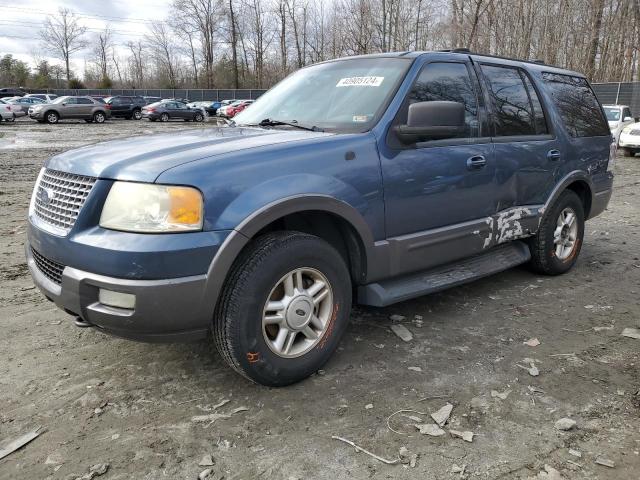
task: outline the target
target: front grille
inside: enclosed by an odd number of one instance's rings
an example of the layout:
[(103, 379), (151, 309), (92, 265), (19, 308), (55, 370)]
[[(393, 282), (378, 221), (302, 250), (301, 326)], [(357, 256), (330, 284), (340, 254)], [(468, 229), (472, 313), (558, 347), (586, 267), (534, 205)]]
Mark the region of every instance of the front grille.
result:
[(640, 129), (634, 129), (630, 131), (630, 135), (636, 136), (640, 136)]
[(76, 221), (78, 214), (96, 181), (94, 177), (78, 175), (47, 169), (43, 173), (35, 192), (34, 213), (41, 220), (68, 233)]
[(60, 285), (62, 280), (62, 273), (65, 267), (58, 263), (48, 259), (35, 250), (36, 249), (30, 248), (36, 265), (39, 270), (48, 278), (56, 284)]

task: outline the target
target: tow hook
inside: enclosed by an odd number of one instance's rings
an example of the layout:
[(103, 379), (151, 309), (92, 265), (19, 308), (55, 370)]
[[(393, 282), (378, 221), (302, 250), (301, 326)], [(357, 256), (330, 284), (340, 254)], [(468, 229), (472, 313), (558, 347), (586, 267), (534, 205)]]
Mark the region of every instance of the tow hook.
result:
[(78, 315), (75, 320), (74, 322), (77, 327), (84, 328), (90, 327), (92, 326), (91, 324), (80, 317)]

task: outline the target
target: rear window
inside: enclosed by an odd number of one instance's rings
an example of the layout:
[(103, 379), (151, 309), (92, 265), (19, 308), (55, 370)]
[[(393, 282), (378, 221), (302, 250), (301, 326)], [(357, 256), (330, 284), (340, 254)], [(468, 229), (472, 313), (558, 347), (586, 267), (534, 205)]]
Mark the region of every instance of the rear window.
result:
[(574, 137), (607, 136), (611, 134), (608, 124), (602, 113), (601, 106), (585, 78), (545, 72), (542, 76), (570, 135)]

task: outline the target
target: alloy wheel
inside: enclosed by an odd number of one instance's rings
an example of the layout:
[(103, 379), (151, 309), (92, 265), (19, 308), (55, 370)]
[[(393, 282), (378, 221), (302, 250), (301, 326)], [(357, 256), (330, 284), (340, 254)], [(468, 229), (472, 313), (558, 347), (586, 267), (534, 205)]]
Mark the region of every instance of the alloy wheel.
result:
[(554, 232), (554, 244), (555, 254), (558, 259), (564, 261), (570, 257), (576, 245), (576, 241), (578, 233), (578, 224), (575, 211), (572, 208), (568, 207), (563, 209), (558, 218)]
[(326, 332), (330, 323), (333, 309), (333, 292), (330, 283), (322, 273), (315, 269), (306, 267), (296, 269), (286, 274), (275, 284), (264, 306), (262, 322), (263, 336), (270, 349), (277, 355), (284, 358), (298, 357), (305, 354), (318, 344)]

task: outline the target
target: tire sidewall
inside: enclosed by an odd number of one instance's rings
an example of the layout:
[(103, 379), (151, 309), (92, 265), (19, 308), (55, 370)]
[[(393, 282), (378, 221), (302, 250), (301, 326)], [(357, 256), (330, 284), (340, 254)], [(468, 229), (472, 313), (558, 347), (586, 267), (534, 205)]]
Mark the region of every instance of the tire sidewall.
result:
[(104, 114), (100, 112), (96, 112), (93, 117), (94, 122), (100, 124), (105, 122), (106, 118)]
[(165, 113), (164, 113), (160, 116), (160, 120), (163, 122), (168, 122), (169, 120), (169, 115)]
[[(584, 208), (580, 199), (575, 193), (568, 191), (563, 193), (558, 200), (553, 206), (544, 221), (548, 223), (545, 230), (545, 250), (546, 260), (550, 269), (554, 273), (564, 273), (571, 269), (576, 262), (582, 246), (584, 236), (585, 220)], [(555, 254), (554, 233), (560, 213), (567, 207), (571, 208), (575, 212), (578, 230), (577, 234), (576, 243), (570, 256), (564, 260), (559, 259)]]
[[(348, 271), (339, 253), (324, 241), (316, 237), (304, 237), (292, 245), (271, 251), (260, 263), (259, 268), (253, 270), (250, 281), (245, 283), (246, 290), (240, 295), (242, 299), (236, 312), (237, 327), (232, 333), (232, 344), (237, 346), (237, 360), (244, 372), (256, 382), (277, 386), (287, 385), (303, 379), (312, 374), (326, 362), (337, 347), (348, 322), (351, 306), (351, 286)], [(268, 296), (278, 281), (289, 272), (302, 267), (314, 268), (322, 273), (330, 283), (333, 293), (334, 304), (328, 327), (320, 340), (309, 352), (295, 358), (283, 358), (274, 353), (265, 342), (262, 327), (262, 318), (264, 306)]]
[(58, 123), (59, 117), (57, 113), (53, 112), (47, 112), (45, 116), (46, 120), (46, 122), (50, 124), (54, 124)]
[(141, 110), (135, 109), (132, 117), (134, 120), (138, 120), (142, 119), (142, 115)]
[(196, 122), (202, 122), (204, 118), (203, 118), (202, 114), (197, 114), (194, 119), (195, 119)]

